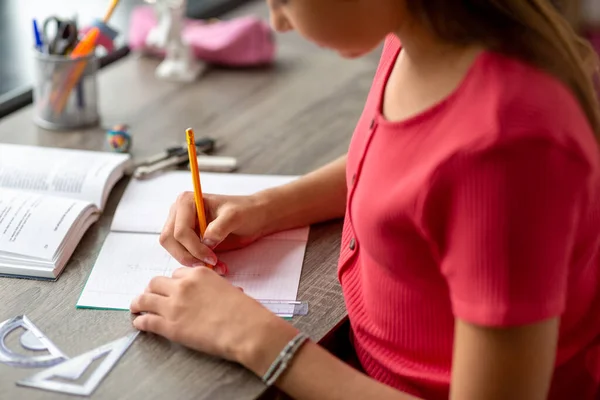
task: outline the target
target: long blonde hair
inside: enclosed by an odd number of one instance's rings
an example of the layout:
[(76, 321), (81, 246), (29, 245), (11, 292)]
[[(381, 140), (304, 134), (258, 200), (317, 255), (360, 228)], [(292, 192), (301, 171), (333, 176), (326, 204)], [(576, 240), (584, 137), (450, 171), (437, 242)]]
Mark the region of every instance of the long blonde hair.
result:
[(480, 44), (491, 50), (512, 56), (546, 71), (560, 80), (569, 87), (578, 100), (588, 119), (598, 139), (600, 136), (600, 103), (598, 98), (599, 60), (591, 45), (578, 35), (556, 7), (547, 0), (406, 0), (409, 10), (424, 21), (441, 39), (460, 44)]

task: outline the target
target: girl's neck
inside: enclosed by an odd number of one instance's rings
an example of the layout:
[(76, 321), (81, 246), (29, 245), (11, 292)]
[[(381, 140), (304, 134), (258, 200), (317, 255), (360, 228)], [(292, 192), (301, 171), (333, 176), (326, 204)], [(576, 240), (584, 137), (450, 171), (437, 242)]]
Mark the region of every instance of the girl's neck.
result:
[(482, 49), (478, 46), (473, 45), (469, 46), (463, 46), (454, 44), (441, 39), (423, 24), (413, 20), (408, 20), (394, 32), (399, 39), (402, 45), (402, 53), (403, 62), (407, 63), (412, 68), (416, 68), (421, 74), (436, 73), (442, 68), (449, 65), (470, 65)]
[(448, 96), (457, 88), (465, 77), (481, 50), (474, 46), (468, 47), (457, 46), (440, 40), (431, 33), (417, 25), (405, 25), (395, 33), (400, 40), (402, 49), (393, 67), (385, 88), (382, 111), (385, 118), (391, 121), (398, 121), (405, 120), (428, 109)]

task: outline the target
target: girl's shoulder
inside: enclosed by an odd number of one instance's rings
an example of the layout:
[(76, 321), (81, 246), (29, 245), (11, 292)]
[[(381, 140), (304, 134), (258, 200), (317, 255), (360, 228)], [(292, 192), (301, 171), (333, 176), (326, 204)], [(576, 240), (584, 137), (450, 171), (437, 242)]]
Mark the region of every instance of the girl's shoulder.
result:
[(468, 126), (475, 122), (478, 127), (492, 128), (479, 131), (481, 135), (487, 136), (488, 144), (495, 142), (511, 142), (534, 137), (541, 137), (571, 149), (595, 158), (598, 150), (593, 131), (579, 102), (568, 86), (549, 73), (526, 62), (504, 55), (489, 51), (484, 51), (475, 62), (463, 84), (460, 95), (456, 100), (455, 110), (468, 111), (469, 119)]
[[(526, 62), (509, 56), (486, 50), (480, 54), (459, 86), (439, 107), (435, 107), (436, 112), (426, 113), (433, 119), (443, 121), (439, 128), (445, 135), (449, 131), (460, 132), (460, 147), (476, 151), (498, 146), (520, 146), (532, 140), (542, 140), (576, 153), (589, 160), (598, 162), (598, 144), (583, 109), (569, 87), (551, 74)], [(372, 105), (376, 105), (385, 84), (387, 73), (401, 51), (401, 43), (397, 36), (390, 34), (385, 39), (372, 89)], [(397, 129), (404, 131), (405, 126), (399, 124)]]

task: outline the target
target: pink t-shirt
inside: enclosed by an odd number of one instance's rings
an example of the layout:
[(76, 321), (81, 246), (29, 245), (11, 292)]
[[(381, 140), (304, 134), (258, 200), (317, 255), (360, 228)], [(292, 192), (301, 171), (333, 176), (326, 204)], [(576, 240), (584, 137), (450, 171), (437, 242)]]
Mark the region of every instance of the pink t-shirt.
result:
[(448, 398), (455, 318), (486, 326), (504, 327), (535, 322), (561, 315), (561, 328), (551, 399), (600, 399), (600, 168), (598, 146), (584, 114), (569, 90), (556, 79), (521, 62), (488, 51), (480, 55), (459, 87), (448, 98), (413, 118), (399, 122), (388, 122), (381, 113), (383, 90), (401, 46), (397, 37), (388, 37), (367, 103), (350, 145), (347, 166), (348, 199), (339, 264), (339, 277), (344, 293), (357, 354), (365, 371), (376, 380), (426, 399)]

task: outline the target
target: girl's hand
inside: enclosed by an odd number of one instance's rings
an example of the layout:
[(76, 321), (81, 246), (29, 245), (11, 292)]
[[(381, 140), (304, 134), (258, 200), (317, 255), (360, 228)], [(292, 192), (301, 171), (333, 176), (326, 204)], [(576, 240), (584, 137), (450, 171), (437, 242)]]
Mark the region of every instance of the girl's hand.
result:
[(159, 276), (152, 279), (145, 292), (133, 301), (130, 308), (132, 313), (146, 313), (135, 318), (133, 324), (137, 329), (154, 333), (199, 351), (240, 363), (260, 375), (265, 373), (268, 367), (288, 341), (298, 333), (296, 329), (275, 315), (210, 269), (205, 267), (189, 268), (176, 269), (171, 278)]
[(188, 267), (209, 265), (215, 266), (215, 270), (221, 274), (226, 274), (226, 266), (218, 262), (215, 250), (230, 250), (242, 247), (249, 244), (262, 236), (262, 230), (266, 220), (266, 211), (257, 196), (237, 196), (205, 195), (204, 200), (206, 215), (208, 224), (203, 241), (198, 234), (198, 221), (193, 192), (186, 192), (181, 194), (172, 206), (167, 220), (160, 236), (160, 244), (181, 264)]

